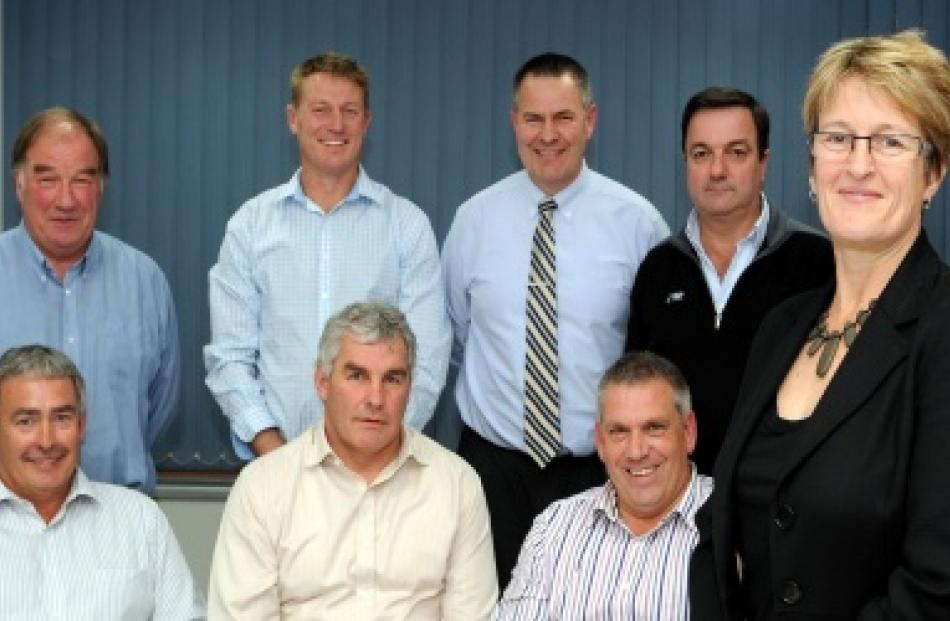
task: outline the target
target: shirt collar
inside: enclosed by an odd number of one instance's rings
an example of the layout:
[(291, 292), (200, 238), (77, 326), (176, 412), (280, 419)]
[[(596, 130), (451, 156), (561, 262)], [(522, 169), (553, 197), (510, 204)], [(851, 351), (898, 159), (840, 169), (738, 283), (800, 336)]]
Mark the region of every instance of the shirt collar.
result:
[[(764, 192), (760, 192), (760, 197), (761, 211), (752, 228), (749, 232), (738, 244), (743, 244), (752, 245), (755, 249), (760, 247), (766, 235), (769, 219), (770, 209), (768, 201)], [(705, 254), (705, 252), (702, 246), (700, 234), (700, 226), (695, 206), (690, 212), (687, 219), (685, 230), (687, 238), (697, 253)]]
[[(421, 438), (419, 432), (403, 424), (403, 440), (399, 452), (394, 460), (382, 470), (376, 481), (382, 481), (400, 468), (410, 459), (422, 466), (431, 465), (434, 457), (432, 447)], [(307, 435), (307, 445), (303, 461), (305, 467), (314, 467), (335, 464), (343, 466), (342, 462), (329, 444), (325, 432), (325, 421), (322, 419), (311, 427)]]
[[(552, 197), (557, 204), (557, 212), (563, 214), (569, 215), (573, 211), (574, 205), (573, 199), (579, 195), (585, 188), (589, 182), (590, 175), (590, 171), (586, 164), (586, 161), (582, 161), (582, 165), (578, 175), (570, 184), (557, 193)], [(537, 213), (537, 206), (549, 196), (535, 185), (525, 170), (525, 177), (527, 180), (532, 203), (529, 207), (532, 214)]]
[[(383, 193), (380, 187), (370, 179), (362, 165), (359, 165), (359, 171), (356, 181), (347, 196), (341, 201), (340, 205), (357, 204), (382, 205), (383, 200)], [(281, 189), (280, 198), (291, 201), (293, 203), (315, 211), (323, 213), (304, 193), (300, 180), (301, 169), (299, 167), (292, 177)]]
[[(95, 488), (80, 468), (77, 468), (71, 484), (70, 490), (62, 506), (53, 521), (57, 521), (63, 513), (63, 509), (78, 499), (87, 498), (93, 501), (98, 501), (99, 497)], [(8, 488), (0, 480), (0, 507), (4, 501), (25, 503), (31, 505), (30, 501), (22, 498)]]
[[(685, 491), (667, 516), (660, 520), (654, 528), (642, 535), (633, 535), (639, 538), (648, 535), (664, 527), (673, 520), (677, 518), (690, 529), (695, 531), (695, 514), (702, 504), (699, 497), (700, 491), (699, 480), (695, 464), (690, 462), (691, 473), (689, 483)], [(602, 489), (602, 493), (594, 500), (594, 508), (595, 514), (600, 514), (610, 521), (626, 526), (620, 517), (616, 489), (609, 479)]]
[[(24, 256), (41, 275), (55, 277), (55, 271), (26, 229), (25, 224), (22, 219), (13, 234)], [(75, 265), (71, 267), (69, 271), (77, 270), (81, 274), (97, 265), (101, 261), (102, 245), (98, 232), (94, 230), (89, 245), (82, 259)]]

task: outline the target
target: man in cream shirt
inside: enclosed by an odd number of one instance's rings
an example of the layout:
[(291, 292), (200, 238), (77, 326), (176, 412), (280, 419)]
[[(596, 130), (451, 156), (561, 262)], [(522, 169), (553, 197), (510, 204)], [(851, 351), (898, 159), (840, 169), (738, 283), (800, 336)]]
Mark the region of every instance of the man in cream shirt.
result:
[(295, 440), (247, 465), (232, 488), (222, 519), (212, 566), (208, 613), (211, 619), (392, 619), (469, 621), (487, 618), (498, 596), (488, 514), (478, 476), (463, 460), (403, 423), (415, 355), (415, 339), (401, 311), (381, 303), (354, 303), (330, 319), (322, 334), (315, 374), (315, 386), (324, 404), (325, 418)]

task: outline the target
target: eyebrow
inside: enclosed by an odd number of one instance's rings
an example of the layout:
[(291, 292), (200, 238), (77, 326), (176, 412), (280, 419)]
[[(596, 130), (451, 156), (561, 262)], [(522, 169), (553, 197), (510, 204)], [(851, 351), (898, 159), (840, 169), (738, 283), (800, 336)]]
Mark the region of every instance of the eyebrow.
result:
[[(343, 366), (343, 370), (350, 371), (356, 371), (369, 373), (368, 369), (353, 362), (346, 362)], [(393, 375), (408, 376), (408, 369), (401, 367), (384, 370), (383, 375)]]
[(350, 371), (366, 371), (365, 367), (364, 367), (352, 362), (345, 362), (343, 366), (343, 370)]
[[(39, 174), (53, 172), (58, 172), (55, 167), (47, 164), (34, 164), (31, 169), (34, 174)], [(99, 174), (99, 169), (96, 167), (88, 167), (76, 171), (75, 175), (95, 175)]]
[[(751, 147), (751, 142), (744, 138), (730, 140), (724, 144), (723, 148), (739, 146)], [(687, 150), (691, 150), (697, 148), (704, 148), (712, 150), (715, 148), (705, 141), (698, 141), (687, 146)]]
[[(18, 408), (13, 411), (13, 415), (19, 415), (38, 416), (42, 415), (42, 409), (36, 408), (22, 407), (24, 408)], [(66, 404), (52, 408), (51, 413), (78, 412), (77, 406), (72, 404)]]
[[(911, 128), (899, 125), (895, 125), (891, 123), (884, 123), (875, 126), (868, 134), (893, 133), (912, 133), (916, 131)], [(855, 128), (844, 120), (840, 121), (833, 121), (824, 126), (818, 131), (839, 131), (842, 133), (856, 133)]]

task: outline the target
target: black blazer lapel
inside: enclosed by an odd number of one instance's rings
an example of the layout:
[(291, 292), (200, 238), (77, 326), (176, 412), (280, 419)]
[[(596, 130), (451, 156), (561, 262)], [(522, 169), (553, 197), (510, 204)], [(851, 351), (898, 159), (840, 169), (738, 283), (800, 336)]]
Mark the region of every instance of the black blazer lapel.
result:
[(767, 316), (755, 339), (747, 364), (735, 411), (714, 469), (715, 490), (711, 498), (713, 552), (716, 576), (719, 592), (724, 595), (723, 605), (727, 616), (738, 615), (739, 603), (732, 598), (738, 595), (735, 570), (734, 542), (732, 538), (732, 514), (733, 478), (738, 459), (750, 436), (770, 401), (774, 401), (777, 389), (804, 343), (806, 337), (819, 313), (827, 304), (833, 290), (830, 286), (793, 298), (794, 302), (779, 306)]
[(742, 451), (765, 410), (775, 398), (778, 387), (785, 377), (792, 363), (804, 345), (806, 336), (813, 326), (818, 315), (831, 297), (832, 288), (808, 293), (801, 303), (790, 306), (781, 306), (766, 318), (768, 325), (778, 326), (767, 334), (760, 329), (747, 364), (735, 412), (721, 449), (716, 471), (716, 486), (720, 485), (720, 473), (729, 473), (727, 485), (731, 487), (731, 476)]
[(783, 479), (843, 422), (857, 411), (885, 381), (887, 377), (908, 354), (908, 338), (901, 332), (915, 322), (925, 308), (940, 268), (939, 259), (927, 241), (926, 235), (922, 232), (884, 290), (853, 345), (844, 358), (812, 415), (812, 424), (802, 430), (803, 440), (788, 457), (787, 466), (781, 477)]

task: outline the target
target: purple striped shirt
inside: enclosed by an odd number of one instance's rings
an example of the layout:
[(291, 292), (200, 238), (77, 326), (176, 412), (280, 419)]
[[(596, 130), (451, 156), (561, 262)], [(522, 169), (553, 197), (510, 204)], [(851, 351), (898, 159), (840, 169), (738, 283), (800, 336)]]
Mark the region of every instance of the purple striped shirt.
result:
[(634, 535), (618, 515), (615, 487), (609, 482), (553, 504), (537, 517), (524, 543), (512, 579), (492, 617), (497, 620), (619, 619), (684, 620), (689, 618), (687, 581), (690, 555), (698, 540), (694, 517), (713, 489), (712, 478), (698, 475), (694, 466), (690, 484), (677, 505), (652, 531), (640, 536)]

